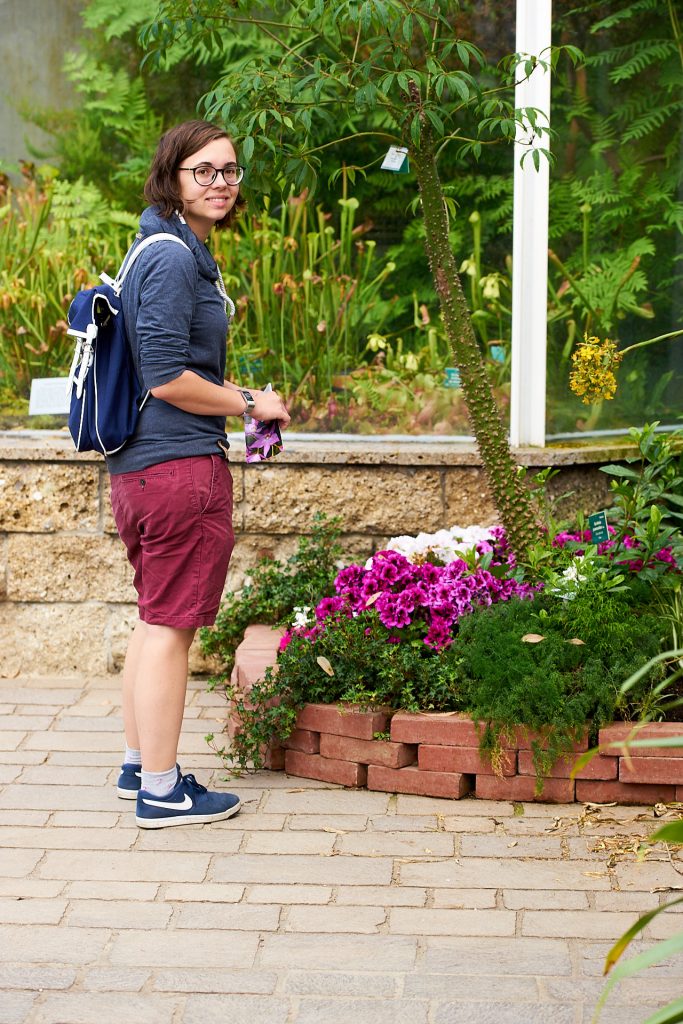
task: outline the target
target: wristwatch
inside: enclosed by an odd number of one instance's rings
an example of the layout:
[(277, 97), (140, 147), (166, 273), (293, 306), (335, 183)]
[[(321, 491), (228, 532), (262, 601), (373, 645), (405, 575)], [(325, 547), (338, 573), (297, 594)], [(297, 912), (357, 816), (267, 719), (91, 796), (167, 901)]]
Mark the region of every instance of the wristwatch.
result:
[(245, 401), (245, 413), (251, 413), (255, 406), (255, 401), (252, 395), (248, 390), (244, 390), (240, 389), (240, 393)]

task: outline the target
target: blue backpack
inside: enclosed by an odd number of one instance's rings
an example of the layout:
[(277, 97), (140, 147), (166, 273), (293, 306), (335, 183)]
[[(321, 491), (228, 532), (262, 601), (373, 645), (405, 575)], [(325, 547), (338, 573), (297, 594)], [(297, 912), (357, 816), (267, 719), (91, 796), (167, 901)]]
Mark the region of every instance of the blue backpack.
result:
[(134, 433), (140, 412), (149, 396), (149, 390), (143, 395), (126, 331), (120, 294), (127, 274), (139, 254), (149, 245), (162, 240), (172, 241), (189, 248), (179, 237), (166, 233), (157, 233), (144, 238), (129, 250), (115, 278), (102, 274), (103, 284), (81, 291), (73, 300), (68, 311), (69, 333), (77, 339), (69, 376), (70, 409), (68, 424), (77, 451), (97, 451), (107, 456), (118, 452)]

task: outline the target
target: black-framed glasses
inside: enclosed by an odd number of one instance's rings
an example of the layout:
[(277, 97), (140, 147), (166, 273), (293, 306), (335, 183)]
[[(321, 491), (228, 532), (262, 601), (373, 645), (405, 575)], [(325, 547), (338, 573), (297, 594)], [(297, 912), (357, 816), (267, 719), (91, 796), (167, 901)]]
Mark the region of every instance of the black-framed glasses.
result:
[(244, 167), (231, 163), (222, 168), (216, 168), (209, 164), (203, 164), (193, 167), (179, 167), (178, 170), (186, 170), (192, 172), (195, 182), (199, 185), (205, 187), (211, 185), (216, 179), (219, 172), (227, 185), (235, 185), (240, 183), (244, 175)]

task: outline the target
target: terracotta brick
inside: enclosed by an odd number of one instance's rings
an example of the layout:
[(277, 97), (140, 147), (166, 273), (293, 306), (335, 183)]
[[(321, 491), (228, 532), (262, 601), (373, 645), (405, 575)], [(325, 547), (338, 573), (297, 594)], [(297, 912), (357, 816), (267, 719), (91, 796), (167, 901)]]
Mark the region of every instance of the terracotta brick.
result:
[[(575, 778), (580, 779), (586, 779), (609, 780), (617, 778), (618, 770), (618, 758), (596, 755), (590, 762), (577, 772)], [(570, 755), (566, 757), (561, 757), (553, 766), (548, 774), (549, 778), (569, 778), (577, 755)], [(520, 750), (518, 754), (518, 769), (520, 775), (535, 775), (532, 752), (528, 750)]]
[(599, 730), (599, 748), (601, 753), (608, 753), (614, 756), (622, 753), (621, 748), (611, 746), (612, 743), (622, 743), (630, 738), (640, 740), (671, 737), (676, 738), (681, 736), (681, 745), (676, 747), (658, 748), (647, 748), (629, 747), (629, 757), (676, 757), (683, 758), (683, 723), (669, 722), (656, 722), (645, 725), (641, 728), (636, 728), (637, 723), (614, 723)]
[(277, 742), (271, 742), (264, 751), (263, 756), (263, 768), (274, 771), (282, 771), (285, 767), (285, 748)]
[(563, 803), (574, 802), (574, 782), (568, 779), (560, 778), (545, 778), (541, 793), (537, 796), (535, 786), (536, 781), (534, 777), (517, 775), (511, 778), (501, 778), (490, 775), (477, 775), (476, 780), (475, 796), (481, 799), (500, 800), (535, 801), (554, 803)]
[(249, 691), (255, 683), (264, 679), (266, 669), (273, 664), (275, 660), (268, 652), (256, 651), (250, 652), (238, 652), (236, 655), (237, 683), (240, 690)]
[(470, 776), (459, 773), (442, 773), (421, 771), (416, 767), (406, 767), (394, 769), (373, 765), (368, 767), (368, 789), (390, 792), (457, 799), (467, 794), (472, 789), (472, 780)]
[[(481, 736), (482, 728), (478, 730), (476, 725), (468, 715), (457, 713), (436, 713), (414, 714), (400, 711), (391, 719), (391, 739), (398, 742), (431, 744), (471, 748), (478, 748)], [(502, 742), (503, 749), (515, 749), (514, 742)]]
[(400, 768), (407, 765), (415, 764), (417, 760), (417, 746), (380, 740), (365, 740), (325, 733), (321, 733), (320, 738), (320, 752), (322, 756), (382, 766), (390, 768)]
[(663, 757), (633, 758), (619, 757), (619, 781), (626, 783), (635, 783), (676, 785), (683, 784), (683, 759), (674, 757)]
[(280, 640), (286, 630), (280, 627), (273, 627), (261, 624), (252, 624), (246, 627), (243, 639), (237, 650), (264, 650), (277, 652)]
[(308, 754), (293, 750), (287, 750), (285, 754), (285, 772), (293, 776), (309, 778), (354, 788), (363, 787), (367, 781), (367, 766), (353, 762), (322, 757), (318, 754)]
[[(540, 732), (528, 729), (526, 726), (517, 726), (515, 736), (518, 750), (531, 750), (533, 744), (538, 744), (543, 749), (547, 749), (548, 741), (548, 736), (547, 732)], [(588, 733), (586, 731), (583, 735), (578, 737), (570, 749), (576, 753), (581, 753), (587, 751), (589, 747)]]
[(576, 784), (576, 801), (581, 802), (608, 803), (614, 801), (626, 804), (645, 805), (660, 802), (669, 802), (674, 800), (677, 787), (664, 785), (629, 784), (618, 781), (600, 781), (578, 780)]
[(284, 743), (285, 748), (311, 754), (320, 752), (320, 733), (308, 730), (295, 728), (289, 735)]
[[(479, 748), (440, 745), (420, 744), (418, 748), (418, 765), (422, 771), (466, 773), (473, 774), (494, 774), (490, 758), (480, 752)], [(516, 774), (516, 756), (514, 751), (505, 750), (501, 752), (500, 763), (500, 770), (504, 776), (511, 776)]]
[(386, 710), (372, 711), (360, 711), (352, 706), (308, 704), (298, 714), (296, 724), (298, 728), (367, 740), (372, 740), (375, 733), (387, 731), (390, 715)]

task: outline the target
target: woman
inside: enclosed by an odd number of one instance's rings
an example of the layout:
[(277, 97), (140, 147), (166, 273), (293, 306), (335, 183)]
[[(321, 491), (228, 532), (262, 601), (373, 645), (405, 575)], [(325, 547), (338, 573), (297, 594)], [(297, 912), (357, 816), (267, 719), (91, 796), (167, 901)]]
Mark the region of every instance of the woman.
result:
[(226, 417), (248, 414), (259, 420), (278, 420), (283, 428), (290, 420), (282, 401), (274, 392), (246, 391), (224, 379), (229, 305), (218, 269), (205, 243), (212, 229), (230, 225), (240, 204), (239, 185), (243, 172), (230, 139), (221, 128), (203, 121), (189, 121), (172, 129), (161, 138), (144, 190), (150, 206), (142, 213), (139, 238), (160, 232), (175, 234), (185, 245), (162, 239), (147, 247), (132, 266), (122, 293), (124, 316), (140, 379), (149, 392), (134, 435), (120, 452), (108, 457), (112, 506), (118, 531), (135, 572), (139, 617), (129, 643), (123, 674), (123, 713), (127, 747), (117, 789), (122, 798), (137, 799), (136, 822), (142, 827), (153, 828), (226, 819), (239, 811), (240, 801), (234, 794), (210, 792), (177, 766), (177, 747), (183, 717), (188, 671), (188, 652), (197, 628), (214, 623), (224, 585), (233, 544), (231, 475), (227, 464)]

